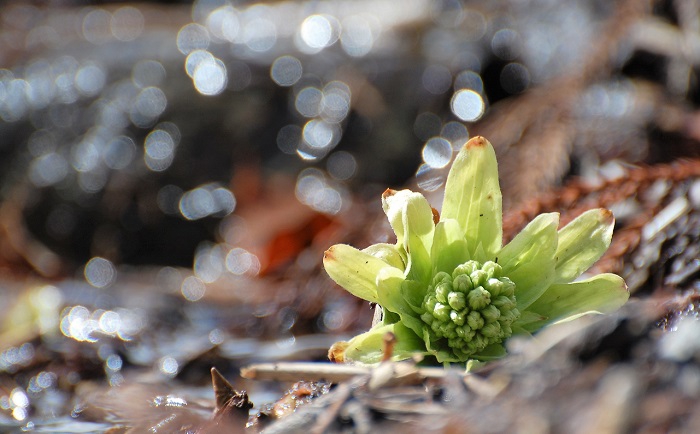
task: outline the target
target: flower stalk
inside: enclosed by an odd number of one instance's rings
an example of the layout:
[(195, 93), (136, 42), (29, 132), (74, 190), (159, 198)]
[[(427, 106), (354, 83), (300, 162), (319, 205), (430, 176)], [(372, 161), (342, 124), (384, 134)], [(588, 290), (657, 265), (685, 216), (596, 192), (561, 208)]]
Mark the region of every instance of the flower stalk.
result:
[(482, 137), (474, 137), (460, 150), (448, 175), (441, 215), (432, 209), (423, 195), (409, 190), (387, 190), (382, 196), (382, 207), (396, 235), (396, 244), (374, 244), (362, 250), (343, 244), (332, 246), (324, 255), (324, 266), (330, 277), (349, 292), (381, 307), (384, 318), (367, 332), (333, 346), (329, 354), (332, 360), (360, 364), (373, 364), (382, 361), (383, 337), (388, 331), (396, 337), (391, 360), (400, 360), (419, 355), (440, 363), (465, 363), (471, 360), (486, 361), (505, 355), (504, 341), (515, 335), (530, 335), (543, 327), (587, 314), (612, 312), (624, 304), (629, 296), (624, 280), (615, 274), (602, 274), (582, 280), (577, 280), (607, 249), (611, 241), (614, 219), (610, 211), (603, 209), (589, 210), (559, 230), (559, 213), (541, 214), (532, 221), (508, 244), (502, 246), (502, 200), (495, 153), (490, 143)]

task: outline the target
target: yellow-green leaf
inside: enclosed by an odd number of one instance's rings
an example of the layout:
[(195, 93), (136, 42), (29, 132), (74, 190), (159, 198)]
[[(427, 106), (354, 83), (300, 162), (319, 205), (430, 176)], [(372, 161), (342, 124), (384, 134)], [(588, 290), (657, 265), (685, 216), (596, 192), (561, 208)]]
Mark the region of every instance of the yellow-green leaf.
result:
[(323, 261), (325, 270), (333, 280), (349, 292), (358, 297), (371, 302), (378, 303), (378, 298), (376, 280), (380, 270), (386, 267), (392, 267), (383, 260), (348, 245), (340, 244), (333, 246), (325, 252)]
[(433, 273), (443, 271), (451, 274), (455, 267), (469, 260), (469, 256), (467, 244), (462, 230), (458, 222), (453, 219), (444, 219), (436, 225), (431, 254), (433, 266)]
[(404, 360), (412, 357), (417, 354), (426, 354), (425, 342), (411, 330), (400, 323), (384, 325), (379, 324), (368, 331), (353, 338), (349, 341), (344, 353), (344, 361), (352, 363), (363, 364), (374, 364), (378, 363), (382, 360), (384, 353), (384, 336), (390, 332), (394, 334), (396, 338), (396, 342), (393, 348), (391, 360), (396, 361)]
[(485, 138), (478, 136), (469, 140), (460, 151), (448, 175), (442, 210), (442, 219), (456, 219), (463, 229), (471, 254), (481, 242), (485, 258), (477, 257), (472, 254), (472, 258), (482, 262), (492, 259), (501, 248), (502, 242), (502, 198), (498, 178), (497, 162), (493, 147)]
[(565, 283), (573, 281), (594, 264), (604, 253), (610, 245), (614, 224), (614, 217), (608, 209), (594, 209), (585, 212), (560, 230), (558, 236), (558, 247), (555, 255), (556, 261), (554, 283)]
[(559, 213), (548, 213), (539, 215), (533, 220), (509, 243), (504, 247), (498, 255), (498, 263), (503, 267), (503, 274), (511, 279), (516, 285), (516, 300), (518, 309), (522, 311), (539, 297), (552, 282), (554, 277), (555, 263), (554, 257), (557, 247), (557, 230), (559, 223)]
[(617, 275), (608, 273), (595, 276), (589, 279), (571, 283), (551, 285), (543, 295), (527, 309), (548, 319), (529, 323), (524, 328), (529, 331), (533, 331), (547, 324), (570, 320), (589, 313), (610, 313), (620, 308), (629, 299), (629, 293), (623, 279)]

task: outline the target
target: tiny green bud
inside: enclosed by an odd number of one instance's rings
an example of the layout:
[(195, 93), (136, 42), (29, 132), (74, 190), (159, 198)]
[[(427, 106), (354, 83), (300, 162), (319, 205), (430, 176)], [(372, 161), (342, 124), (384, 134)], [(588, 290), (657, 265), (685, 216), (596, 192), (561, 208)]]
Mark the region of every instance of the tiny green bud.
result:
[(456, 325), (460, 326), (464, 325), (465, 320), (465, 316), (462, 312), (458, 312), (454, 310), (450, 312), (450, 318)]
[(432, 282), (432, 286), (435, 287), (439, 284), (443, 282), (451, 282), (452, 280), (451, 276), (448, 273), (444, 272), (439, 272), (433, 277)]
[(430, 294), (428, 294), (424, 303), (425, 310), (429, 312), (433, 312), (437, 303), (437, 300), (434, 295)]
[(499, 279), (493, 278), (489, 278), (485, 287), (488, 290), (492, 297), (492, 299), (500, 295), (501, 290), (502, 292), (503, 285), (503, 281), (502, 283)]
[(490, 338), (496, 338), (500, 337), (501, 333), (501, 327), (499, 323), (498, 322), (494, 322), (492, 323), (486, 324), (480, 331), (485, 337)]
[(499, 295), (499, 296), (492, 300), (492, 305), (493, 305), (500, 309), (510, 310), (514, 308), (515, 307), (515, 303), (512, 299), (502, 295)]
[(471, 312), (470, 312), (467, 318), (467, 322), (470, 328), (474, 330), (478, 330), (482, 328), (484, 325), (484, 320), (479, 312), (473, 311)]
[(465, 274), (470, 275), (474, 271), (479, 268), (479, 262), (471, 260), (457, 266), (452, 273), (452, 277), (455, 278), (461, 274)]
[(432, 314), (428, 313), (430, 312), (424, 312), (420, 317), (426, 324), (431, 325), (435, 319)]
[(492, 261), (486, 261), (481, 268), (486, 273), (489, 278), (500, 277), (502, 272), (502, 267), (498, 264)]
[(448, 296), (448, 302), (451, 307), (456, 310), (462, 310), (466, 305), (466, 298), (464, 293), (460, 292), (450, 292)]
[(441, 321), (445, 322), (449, 320), (449, 317), (450, 307), (441, 303), (436, 303), (434, 310), (433, 310), (435, 318)]
[(470, 291), (467, 295), (468, 302), (471, 309), (478, 310), (482, 309), (489, 304), (491, 300), (489, 292), (484, 289), (483, 287), (479, 286)]
[(488, 277), (487, 273), (482, 270), (479, 270), (481, 269), (473, 271), (470, 275), (471, 280), (474, 287), (482, 286), (486, 286), (485, 285), (488, 279)]
[(452, 323), (444, 323), (440, 325), (439, 331), (443, 336), (448, 337), (448, 338), (453, 336), (453, 334), (456, 338), (456, 325)]
[(480, 311), (481, 315), (482, 315), (486, 322), (490, 323), (495, 321), (499, 319), (501, 315), (501, 311), (495, 306), (491, 304), (485, 308)]
[(466, 328), (468, 327), (463, 327), (463, 329), (465, 333), (464, 341), (467, 342), (471, 341), (475, 335), (477, 333), (473, 330), (469, 329)]
[(435, 295), (437, 299), (440, 303), (447, 303), (450, 292), (452, 292), (452, 284), (448, 282), (440, 282), (435, 289)]
[(467, 274), (460, 274), (454, 278), (453, 283), (453, 288), (455, 291), (459, 291), (466, 294), (470, 290), (473, 288), (471, 280)]
[(503, 286), (501, 290), (501, 295), (508, 297), (514, 296), (515, 284), (510, 278), (504, 277), (500, 279), (503, 283)]
[(476, 352), (480, 351), (488, 345), (488, 340), (484, 337), (482, 333), (477, 332), (474, 336), (472, 340), (466, 344), (471, 351)]
[(499, 319), (499, 321), (504, 322), (507, 324), (512, 324), (520, 315), (520, 313), (517, 308), (513, 308), (513, 309), (506, 311)]
[(512, 334), (512, 329), (510, 325), (511, 324), (507, 324), (499, 323), (501, 327), (501, 330), (504, 336), (511, 336)]

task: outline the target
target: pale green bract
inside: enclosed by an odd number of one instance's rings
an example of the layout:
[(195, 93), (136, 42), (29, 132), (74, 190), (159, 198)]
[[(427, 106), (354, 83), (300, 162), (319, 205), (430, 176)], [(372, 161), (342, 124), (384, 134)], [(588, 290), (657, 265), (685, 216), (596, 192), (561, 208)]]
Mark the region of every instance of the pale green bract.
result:
[(574, 281), (598, 260), (610, 245), (614, 223), (613, 213), (604, 209), (589, 210), (558, 231), (559, 213), (540, 214), (506, 245), (502, 246), (502, 203), (495, 153), (490, 143), (482, 137), (474, 137), (466, 143), (457, 156), (447, 178), (442, 211), (439, 220), (423, 195), (407, 190), (387, 190), (382, 197), (382, 206), (397, 237), (397, 244), (376, 244), (361, 250), (341, 244), (332, 247), (324, 254), (324, 266), (331, 278), (355, 296), (377, 304), (383, 309), (383, 319), (370, 330), (345, 342), (336, 343), (330, 351), (334, 360), (362, 364), (379, 363), (383, 357), (383, 337), (388, 332), (394, 333), (396, 341), (391, 354), (394, 361), (419, 355), (432, 357), (439, 363), (464, 363), (471, 360), (486, 361), (506, 355), (504, 341), (514, 335), (529, 335), (546, 326), (593, 313), (609, 313), (622, 306), (630, 297), (624, 280), (615, 274), (602, 274), (578, 281)]

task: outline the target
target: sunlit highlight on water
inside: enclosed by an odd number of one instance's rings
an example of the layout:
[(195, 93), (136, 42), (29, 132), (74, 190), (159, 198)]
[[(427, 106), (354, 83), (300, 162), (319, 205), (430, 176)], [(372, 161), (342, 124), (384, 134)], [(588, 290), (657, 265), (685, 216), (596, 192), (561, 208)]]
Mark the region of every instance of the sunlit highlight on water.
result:
[(179, 32), (177, 36), (177, 45), (180, 52), (186, 55), (196, 50), (205, 50), (209, 47), (210, 41), (209, 33), (205, 27), (196, 23), (191, 23), (184, 26)]
[(12, 412), (12, 416), (17, 420), (21, 421), (25, 419), (28, 415), (28, 409), (30, 402), (24, 390), (20, 388), (14, 388), (10, 393), (9, 401), (11, 406), (14, 407)]
[(273, 22), (265, 18), (254, 18), (246, 23), (243, 29), (243, 41), (248, 48), (253, 52), (262, 53), (271, 49), (275, 44), (277, 40), (277, 27)]
[(462, 123), (454, 121), (450, 121), (443, 126), (441, 130), (440, 135), (451, 143), (454, 150), (458, 152), (461, 147), (465, 144), (469, 137), (468, 129)]
[(196, 66), (192, 77), (195, 89), (204, 95), (216, 95), (222, 92), (226, 87), (228, 78), (226, 68), (223, 62), (220, 59), (214, 58), (212, 59), (205, 59)]
[(295, 99), (295, 108), (303, 117), (312, 118), (318, 116), (321, 112), (321, 104), (323, 100), (323, 92), (315, 87), (306, 87), (299, 91)]
[(160, 62), (153, 60), (141, 60), (135, 64), (132, 70), (131, 78), (134, 85), (139, 88), (145, 88), (150, 86), (157, 87), (161, 86), (166, 77), (166, 72), (164, 67)]
[(81, 305), (64, 308), (60, 315), (60, 331), (67, 337), (82, 342), (97, 342), (101, 336), (116, 337), (124, 341), (129, 341), (142, 331), (145, 324), (141, 312), (124, 309), (107, 310), (99, 309), (92, 311)]
[(452, 146), (450, 142), (444, 138), (440, 137), (434, 137), (429, 139), (423, 148), (422, 155), (424, 162), (429, 166), (433, 168), (441, 168), (446, 166), (451, 160), (453, 152)]
[(225, 5), (216, 9), (209, 14), (206, 20), (206, 24), (212, 35), (212, 36), (221, 41), (236, 42), (240, 29), (240, 21), (236, 9), (229, 5)]
[(340, 187), (330, 182), (321, 170), (313, 168), (306, 168), (298, 176), (295, 192), (297, 199), (301, 202), (320, 212), (331, 214), (337, 214), (343, 207), (345, 193), (341, 191)]
[(116, 136), (107, 144), (106, 149), (102, 157), (105, 164), (108, 167), (115, 170), (121, 170), (127, 168), (132, 163), (137, 153), (136, 146), (132, 138), (125, 136)]
[(261, 266), (260, 262), (257, 256), (240, 247), (237, 247), (230, 250), (225, 257), (225, 268), (231, 273), (235, 275), (249, 275), (254, 276), (259, 273)]
[(171, 164), (175, 155), (176, 144), (172, 137), (167, 131), (161, 129), (157, 129), (149, 133), (144, 142), (144, 160), (147, 167), (153, 171), (159, 172), (167, 169)]
[(232, 192), (216, 183), (209, 183), (186, 192), (182, 195), (179, 201), (179, 209), (183, 217), (189, 220), (195, 220), (214, 215), (222, 217), (231, 213), (235, 208), (236, 204), (236, 200)]
[(369, 21), (375, 17), (367, 16), (353, 15), (342, 20), (342, 32), (340, 36), (341, 45), (347, 54), (354, 57), (361, 57), (367, 55), (372, 49), (379, 32), (379, 26), (375, 23)]
[(447, 67), (440, 65), (429, 65), (424, 71), (422, 77), (422, 83), (425, 89), (432, 94), (437, 95), (443, 94), (450, 89), (452, 82), (452, 75), (450, 71)]
[(354, 156), (350, 153), (346, 151), (337, 151), (330, 155), (327, 160), (327, 169), (330, 175), (335, 179), (343, 181), (351, 178), (355, 175), (357, 168), (357, 162)]
[(104, 258), (98, 257), (94, 257), (85, 265), (84, 274), (86, 281), (91, 285), (97, 288), (103, 288), (108, 286), (113, 283), (116, 278), (117, 272), (112, 262)]
[(295, 56), (285, 55), (277, 58), (272, 64), (270, 74), (274, 82), (281, 86), (286, 87), (294, 85), (301, 77), (303, 72), (301, 63)]
[(481, 95), (474, 91), (469, 89), (463, 89), (454, 93), (451, 102), (451, 107), (453, 114), (463, 121), (472, 122), (477, 121), (484, 114), (485, 108), (485, 104)]
[[(158, 363), (159, 371), (163, 374), (169, 377), (174, 377), (177, 375), (179, 368), (179, 364), (175, 358), (167, 356), (161, 359)], [(162, 400), (155, 399), (156, 405), (177, 406), (182, 406), (187, 404), (183, 399), (175, 400), (171, 399), (170, 398), (164, 401)]]
[(206, 290), (206, 286), (204, 282), (199, 277), (193, 276), (189, 276), (183, 280), (181, 287), (181, 292), (184, 298), (189, 301), (194, 302), (200, 300), (205, 294)]
[(35, 354), (34, 346), (30, 343), (25, 343), (17, 347), (11, 346), (0, 353), (0, 371), (12, 373), (16, 372), (21, 368), (29, 365), (33, 361)]
[(340, 38), (340, 24), (336, 18), (328, 15), (311, 15), (302, 22), (300, 29), (300, 35), (303, 42), (310, 48), (319, 51), (334, 44)]
[(423, 190), (429, 192), (435, 191), (444, 185), (446, 178), (447, 177), (427, 164), (421, 164), (416, 173), (416, 179), (418, 187)]
[(205, 283), (211, 283), (217, 281), (224, 271), (224, 263), (226, 254), (223, 250), (222, 246), (208, 242), (204, 242), (196, 249), (193, 270), (195, 275)]
[(109, 41), (113, 36), (111, 28), (112, 15), (107, 11), (103, 9), (86, 9), (88, 12), (83, 19), (82, 26), (82, 32), (85, 39), (92, 44), (99, 45), (103, 44)]

